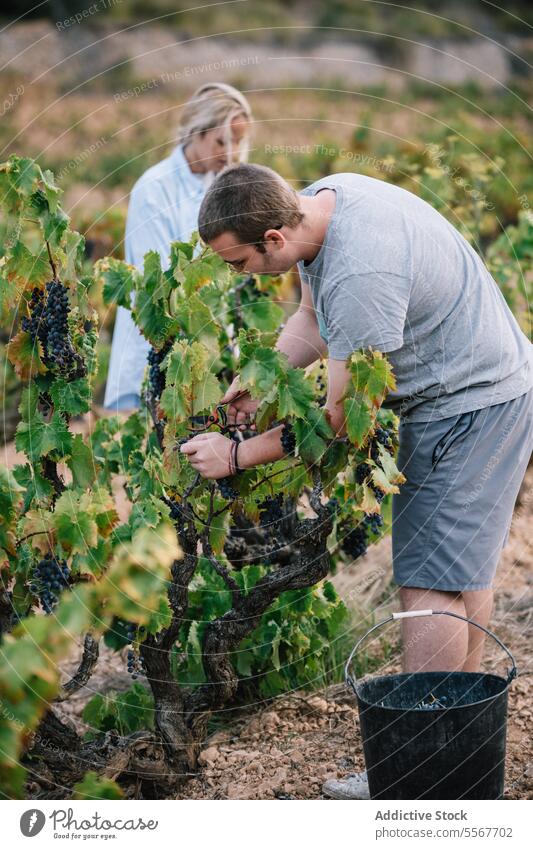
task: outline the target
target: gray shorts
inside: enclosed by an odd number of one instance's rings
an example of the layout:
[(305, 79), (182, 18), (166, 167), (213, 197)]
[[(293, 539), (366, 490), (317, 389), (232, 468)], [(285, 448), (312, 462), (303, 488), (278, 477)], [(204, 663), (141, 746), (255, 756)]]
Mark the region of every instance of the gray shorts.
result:
[(507, 402), (433, 422), (401, 423), (398, 464), (407, 479), (393, 499), (393, 518), (392, 531), (394, 580), (399, 586), (430, 588), (456, 592), (491, 588), (502, 549), (507, 541), (515, 503), (533, 448), (533, 388), (526, 394)]

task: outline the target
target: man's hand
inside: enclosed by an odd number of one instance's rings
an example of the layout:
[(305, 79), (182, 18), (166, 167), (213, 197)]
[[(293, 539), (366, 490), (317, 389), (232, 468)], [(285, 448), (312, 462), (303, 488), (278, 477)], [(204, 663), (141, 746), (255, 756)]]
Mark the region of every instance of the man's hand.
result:
[(180, 446), (180, 452), (187, 455), (193, 468), (205, 478), (216, 479), (225, 477), (229, 475), (229, 461), (231, 444), (232, 440), (219, 433), (210, 432), (196, 435)]
[(249, 393), (240, 389), (239, 376), (237, 375), (221, 400), (221, 404), (230, 402), (227, 412), (228, 418), (228, 424), (234, 425), (238, 425), (240, 430), (245, 430), (246, 428), (255, 429), (255, 425), (252, 421), (261, 401), (252, 399)]

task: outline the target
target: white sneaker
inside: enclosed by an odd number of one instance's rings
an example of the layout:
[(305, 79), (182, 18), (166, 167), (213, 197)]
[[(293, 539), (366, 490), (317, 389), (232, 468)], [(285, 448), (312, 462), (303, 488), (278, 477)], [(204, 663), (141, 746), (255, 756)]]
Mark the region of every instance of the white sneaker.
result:
[(370, 799), (368, 780), (366, 771), (348, 775), (342, 779), (330, 779), (325, 782), (322, 788), (323, 794), (330, 798), (344, 800), (366, 800)]

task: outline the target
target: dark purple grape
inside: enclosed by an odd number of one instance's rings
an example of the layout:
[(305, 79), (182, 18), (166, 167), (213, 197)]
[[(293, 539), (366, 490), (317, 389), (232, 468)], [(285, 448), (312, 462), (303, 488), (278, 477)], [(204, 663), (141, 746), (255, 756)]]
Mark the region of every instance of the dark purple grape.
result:
[(50, 614), (58, 602), (61, 591), (69, 586), (69, 578), (70, 572), (65, 560), (59, 560), (53, 555), (47, 555), (41, 559), (34, 569), (31, 584), (33, 590), (38, 597), (45, 614)]
[(296, 438), (291, 424), (286, 422), (283, 426), (280, 438), (282, 448), (285, 454), (289, 455), (293, 455), (296, 447)]
[(229, 477), (217, 479), (217, 483), (221, 496), (227, 500), (234, 501), (238, 496), (238, 492), (234, 488), (232, 484), (232, 479), (233, 478)]
[(361, 463), (356, 470), (356, 482), (359, 484), (363, 484), (370, 474), (372, 470), (369, 464), (365, 463)]
[(363, 522), (361, 524), (349, 531), (344, 537), (341, 543), (342, 550), (348, 555), (354, 559), (364, 555), (366, 553), (368, 545), (367, 534), (367, 529)]
[(370, 530), (375, 535), (379, 534), (380, 529), (383, 525), (383, 518), (381, 514), (377, 513), (365, 515), (364, 523)]
[(169, 341), (159, 350), (152, 347), (149, 352), (147, 359), (149, 367), (149, 385), (152, 396), (158, 401), (165, 387), (165, 372), (161, 370), (160, 365), (172, 346), (172, 341)]

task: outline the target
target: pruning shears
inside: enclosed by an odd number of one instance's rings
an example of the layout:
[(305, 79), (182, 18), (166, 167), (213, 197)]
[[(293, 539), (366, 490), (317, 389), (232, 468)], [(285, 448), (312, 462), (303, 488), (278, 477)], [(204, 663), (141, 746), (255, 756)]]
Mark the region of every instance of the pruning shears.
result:
[(221, 433), (226, 433), (234, 430), (239, 426), (232, 424), (228, 426), (227, 419), (227, 413), (224, 407), (229, 403), (231, 403), (246, 394), (246, 390), (243, 390), (234, 397), (231, 401), (222, 403), (216, 406), (213, 412), (209, 414), (190, 416), (189, 419), (190, 423), (189, 430), (195, 433), (200, 433), (205, 431), (209, 428), (214, 425), (220, 428)]
[(189, 430), (196, 432), (202, 432), (214, 425), (218, 426), (223, 433), (231, 429), (234, 426), (228, 426), (227, 421), (227, 414), (223, 405), (217, 405), (212, 413), (208, 414), (192, 416), (189, 417)]

